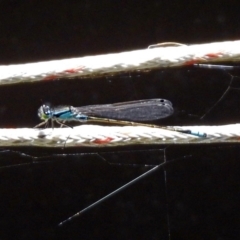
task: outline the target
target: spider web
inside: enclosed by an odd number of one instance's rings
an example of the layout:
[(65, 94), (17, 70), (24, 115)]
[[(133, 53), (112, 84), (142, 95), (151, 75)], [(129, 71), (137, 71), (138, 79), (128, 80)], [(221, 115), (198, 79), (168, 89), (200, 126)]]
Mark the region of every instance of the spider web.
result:
[[(17, 239), (22, 239), (26, 236), (40, 236), (44, 238), (72, 237), (93, 238), (99, 236), (104, 232), (105, 238), (152, 239), (180, 239), (193, 238), (197, 235), (205, 239), (207, 235), (212, 239), (227, 237), (231, 238), (237, 235), (237, 221), (232, 220), (230, 226), (227, 222), (232, 218), (237, 218), (237, 205), (236, 189), (240, 180), (236, 173), (239, 168), (238, 158), (240, 148), (236, 145), (192, 146), (163, 146), (135, 146), (118, 148), (100, 149), (41, 149), (31, 148), (3, 149), (0, 154), (1, 160), (0, 174), (1, 178), (1, 203), (2, 209), (1, 236), (21, 236)], [(197, 125), (206, 124), (221, 124), (238, 122), (239, 111), (237, 107), (239, 98), (239, 75), (238, 70), (230, 71), (222, 70), (189, 68), (181, 69), (158, 71), (142, 74), (121, 75), (113, 79), (105, 79), (105, 86), (108, 90), (125, 88), (124, 96), (115, 92), (115, 102), (120, 101), (119, 97), (133, 96), (133, 98), (150, 98), (158, 97), (165, 98), (173, 102), (175, 113), (173, 117), (162, 121), (160, 124), (174, 125), (193, 124)], [(151, 169), (162, 164), (159, 169), (76, 218), (72, 218), (59, 229), (58, 224), (118, 188)], [(95, 81), (96, 87), (91, 91), (92, 101), (98, 101), (102, 93), (99, 84)], [(66, 83), (57, 85), (60, 89), (57, 95), (61, 95)], [(83, 92), (91, 87), (86, 84), (81, 87)], [(68, 89), (66, 95), (72, 92)]]

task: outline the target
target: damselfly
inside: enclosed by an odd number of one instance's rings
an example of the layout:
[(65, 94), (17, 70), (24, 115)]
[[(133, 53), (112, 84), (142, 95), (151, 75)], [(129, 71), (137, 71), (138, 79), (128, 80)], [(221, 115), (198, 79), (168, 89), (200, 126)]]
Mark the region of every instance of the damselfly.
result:
[(125, 102), (117, 103), (113, 104), (95, 105), (85, 106), (81, 107), (63, 106), (56, 107), (52, 108), (48, 105), (43, 105), (39, 108), (38, 112), (38, 116), (44, 121), (55, 120), (60, 122), (73, 121), (84, 122), (91, 121), (98, 121), (105, 122), (114, 121), (115, 123), (124, 124), (131, 123), (127, 121), (138, 121), (142, 122), (158, 120), (164, 118), (168, 117), (173, 114), (173, 109), (172, 104), (170, 101), (163, 99), (149, 99), (147, 100), (141, 100)]
[(44, 122), (36, 126), (38, 127), (51, 120), (52, 126), (54, 121), (58, 122), (61, 125), (65, 125), (64, 123), (68, 121), (76, 121), (84, 123), (87, 122), (97, 122), (115, 124), (122, 125), (143, 126), (159, 128), (198, 136), (199, 137), (206, 137), (206, 134), (198, 132), (196, 133), (189, 130), (183, 130), (171, 127), (165, 127), (142, 123), (138, 122), (144, 122), (157, 120), (162, 119), (168, 117), (172, 115), (174, 111), (171, 102), (167, 100), (163, 99), (149, 99), (145, 100), (141, 100), (111, 104), (98, 105), (94, 105), (79, 107), (65, 106), (61, 106), (53, 108), (48, 105), (42, 105), (38, 111), (38, 115)]

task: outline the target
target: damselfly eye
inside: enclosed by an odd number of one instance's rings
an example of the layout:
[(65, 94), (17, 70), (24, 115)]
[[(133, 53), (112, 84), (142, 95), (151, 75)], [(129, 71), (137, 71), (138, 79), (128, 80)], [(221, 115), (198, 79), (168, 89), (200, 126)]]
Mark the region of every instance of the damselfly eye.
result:
[(43, 105), (42, 107), (44, 114), (49, 115), (50, 115), (51, 111), (50, 106), (46, 105)]

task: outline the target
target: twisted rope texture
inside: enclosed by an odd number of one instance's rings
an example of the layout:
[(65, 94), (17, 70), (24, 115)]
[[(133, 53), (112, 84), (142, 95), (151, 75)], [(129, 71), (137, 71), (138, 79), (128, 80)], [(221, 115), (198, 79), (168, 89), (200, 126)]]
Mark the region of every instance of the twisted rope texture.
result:
[(188, 134), (156, 128), (137, 126), (129, 126), (119, 127), (113, 126), (109, 127), (105, 126), (89, 125), (84, 125), (72, 128), (38, 129), (30, 129), (26, 128), (18, 129), (0, 129), (0, 146), (27, 146), (50, 147), (71, 147), (82, 146), (97, 147), (116, 146), (138, 144), (197, 144), (232, 142), (240, 142), (240, 124), (231, 124), (233, 125), (213, 126), (197, 126), (173, 127), (184, 130), (199, 131), (207, 133), (207, 137), (200, 137)]
[(240, 57), (240, 41), (230, 41), (226, 42), (184, 46), (168, 47), (163, 47), (126, 52), (111, 54), (84, 57), (52, 61), (35, 63), (21, 64), (4, 66), (0, 66), (0, 85), (27, 82), (31, 82), (45, 80), (52, 80), (62, 78), (87, 77), (95, 77), (108, 74), (112, 75), (117, 73), (124, 72), (138, 71), (159, 68), (182, 66), (200, 63), (207, 63), (221, 61), (239, 61)]

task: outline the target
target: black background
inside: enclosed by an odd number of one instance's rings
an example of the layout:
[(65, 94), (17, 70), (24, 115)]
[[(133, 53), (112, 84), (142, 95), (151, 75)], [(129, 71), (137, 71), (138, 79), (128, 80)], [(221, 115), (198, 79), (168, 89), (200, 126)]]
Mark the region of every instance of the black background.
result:
[[(239, 195), (240, 149), (237, 144), (214, 144), (216, 145), (174, 146), (136, 146), (116, 148), (76, 148), (70, 149), (10, 148), (1, 150), (0, 159), (0, 239), (220, 239), (239, 239), (240, 218), (239, 213)], [(147, 48), (151, 44), (171, 41), (189, 44), (240, 39), (239, 11), (240, 5), (237, 1), (104, 1), (26, 1), (1, 0), (0, 5), (0, 64), (21, 63), (83, 56)], [(1, 86), (0, 91), (0, 127), (32, 127), (39, 123), (36, 111), (42, 103), (49, 102), (55, 105), (63, 104), (76, 106), (126, 101), (153, 98), (165, 98), (172, 101), (175, 111), (173, 116), (158, 123), (165, 125), (213, 125), (239, 122), (239, 109), (240, 91), (231, 89), (217, 106), (201, 120), (201, 116), (221, 97), (232, 79), (234, 88), (240, 87), (240, 71), (229, 72), (222, 70), (185, 68), (159, 70), (141, 74), (127, 73), (116, 76), (83, 80), (68, 80)], [(165, 161), (169, 162), (165, 167), (145, 178), (108, 200), (62, 226), (57, 224), (149, 169), (139, 164), (158, 164)], [(37, 158), (27, 157), (20, 153), (28, 154)], [(63, 156), (64, 153), (77, 155)], [(110, 163), (125, 163), (123, 165)]]

